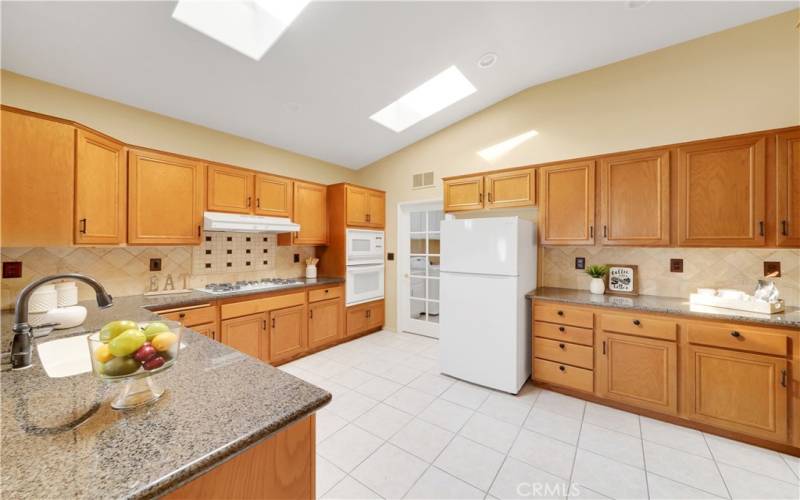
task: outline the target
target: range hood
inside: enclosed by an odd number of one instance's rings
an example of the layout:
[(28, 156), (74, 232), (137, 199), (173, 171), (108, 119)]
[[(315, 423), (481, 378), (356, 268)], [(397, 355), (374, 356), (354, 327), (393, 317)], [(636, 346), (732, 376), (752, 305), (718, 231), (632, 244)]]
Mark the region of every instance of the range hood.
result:
[(218, 212), (204, 212), (204, 231), (232, 232), (267, 233), (282, 233), (295, 232), (300, 230), (300, 226), (292, 221), (288, 218), (233, 214)]

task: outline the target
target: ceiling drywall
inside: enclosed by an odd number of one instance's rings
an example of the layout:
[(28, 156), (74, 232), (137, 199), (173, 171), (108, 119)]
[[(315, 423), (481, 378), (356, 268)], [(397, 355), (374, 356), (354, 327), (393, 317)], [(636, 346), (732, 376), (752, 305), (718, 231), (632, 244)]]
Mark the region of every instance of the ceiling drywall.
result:
[[(175, 2), (2, 2), (2, 65), (4, 69), (349, 167), (360, 168), (527, 87), (603, 65), (795, 8), (796, 2), (626, 2), (312, 2), (260, 62), (252, 60), (170, 18)], [(410, 90), (454, 63), (478, 89), (474, 94), (398, 134), (370, 120), (369, 116)], [(477, 60), (488, 51), (498, 54), (497, 62), (489, 69), (478, 68)]]

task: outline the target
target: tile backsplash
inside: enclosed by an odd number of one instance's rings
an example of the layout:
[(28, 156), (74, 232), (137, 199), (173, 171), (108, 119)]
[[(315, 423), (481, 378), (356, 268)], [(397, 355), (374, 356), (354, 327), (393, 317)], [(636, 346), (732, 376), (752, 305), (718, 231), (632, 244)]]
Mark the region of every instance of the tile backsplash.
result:
[[(159, 289), (163, 289), (168, 275), (172, 276), (176, 289), (201, 287), (210, 282), (249, 280), (272, 277), (299, 277), (305, 274), (305, 258), (314, 256), (314, 246), (277, 246), (277, 235), (209, 232), (204, 235), (201, 246), (140, 247), (136, 246), (112, 247), (20, 247), (0, 249), (2, 261), (20, 261), (24, 264), (22, 278), (3, 279), (0, 287), (2, 309), (13, 308), (16, 296), (23, 287), (35, 279), (51, 274), (67, 272), (78, 272), (88, 274), (98, 279), (112, 295), (121, 296), (141, 294), (148, 290), (152, 276), (158, 277)], [(78, 286), (80, 300), (93, 299), (93, 293), (88, 287)], [(150, 258), (161, 258), (161, 272), (149, 272)], [(299, 263), (293, 263), (293, 254), (299, 254)]]
[[(544, 247), (542, 253), (542, 286), (588, 289), (590, 278), (584, 271), (575, 269), (575, 257), (586, 257), (586, 266), (597, 264), (629, 264), (638, 266), (640, 294), (680, 297), (686, 298), (699, 287), (732, 288), (752, 292), (758, 279), (764, 279), (763, 265), (764, 261), (777, 261), (781, 263), (781, 278), (772, 278), (788, 306), (800, 306), (800, 249), (695, 248), (575, 247)], [(670, 261), (673, 257), (683, 259), (684, 268), (682, 273), (670, 273)]]

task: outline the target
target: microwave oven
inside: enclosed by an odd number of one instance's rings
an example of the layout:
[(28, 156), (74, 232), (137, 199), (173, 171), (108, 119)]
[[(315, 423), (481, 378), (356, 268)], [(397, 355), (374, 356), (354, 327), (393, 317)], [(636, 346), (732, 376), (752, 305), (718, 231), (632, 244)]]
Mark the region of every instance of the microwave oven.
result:
[(384, 260), (384, 231), (353, 229), (347, 229), (346, 236), (346, 249), (347, 247), (346, 262), (347, 266), (371, 264), (383, 264)]

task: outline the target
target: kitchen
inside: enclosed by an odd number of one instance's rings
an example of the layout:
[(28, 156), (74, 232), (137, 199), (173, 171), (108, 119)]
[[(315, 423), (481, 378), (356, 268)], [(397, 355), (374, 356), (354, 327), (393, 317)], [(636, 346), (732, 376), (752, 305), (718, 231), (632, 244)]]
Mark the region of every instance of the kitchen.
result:
[[(729, 2), (692, 5), (653, 1), (582, 4), (516, 3), (310, 2), (281, 37), (254, 56), (221, 40), (174, 2), (3, 3), (2, 99), (3, 495), (14, 498), (111, 495), (115, 497), (432, 498), (588, 497), (633, 498), (796, 498), (800, 481), (800, 377), (800, 271), (798, 39), (796, 3)], [(427, 81), (444, 81), (461, 94), (426, 116), (395, 114), (387, 104)], [(364, 40), (417, 19), (421, 44), (388, 41), (379, 59)], [(86, 337), (105, 333), (156, 347), (133, 352), (113, 337), (88, 349)], [(330, 46), (352, 53), (334, 72), (326, 62)], [(503, 35), (475, 31), (487, 16), (505, 24)], [(92, 288), (73, 275), (25, 290), (40, 278), (75, 273), (93, 278)], [(126, 359), (132, 376), (104, 372), (114, 359)], [(55, 45), (64, 49), (59, 67), (42, 64)], [(595, 57), (578, 57), (593, 37), (601, 37)], [(62, 18), (83, 24), (80, 34), (66, 35)], [(123, 71), (109, 74), (102, 61), (126, 61)], [(542, 50), (556, 36), (560, 61)], [(600, 17), (618, 29), (612, 36), (593, 21)], [(320, 63), (311, 70), (293, 55), (299, 53)], [(641, 46), (631, 48), (622, 32), (639, 36)], [(574, 31), (575, 44), (553, 28)], [(122, 333), (111, 322), (134, 322)], [(156, 38), (135, 29), (146, 23)], [(333, 16), (352, 27), (344, 34)], [(87, 42), (100, 52), (87, 58)], [(127, 359), (139, 353), (143, 368)]]

